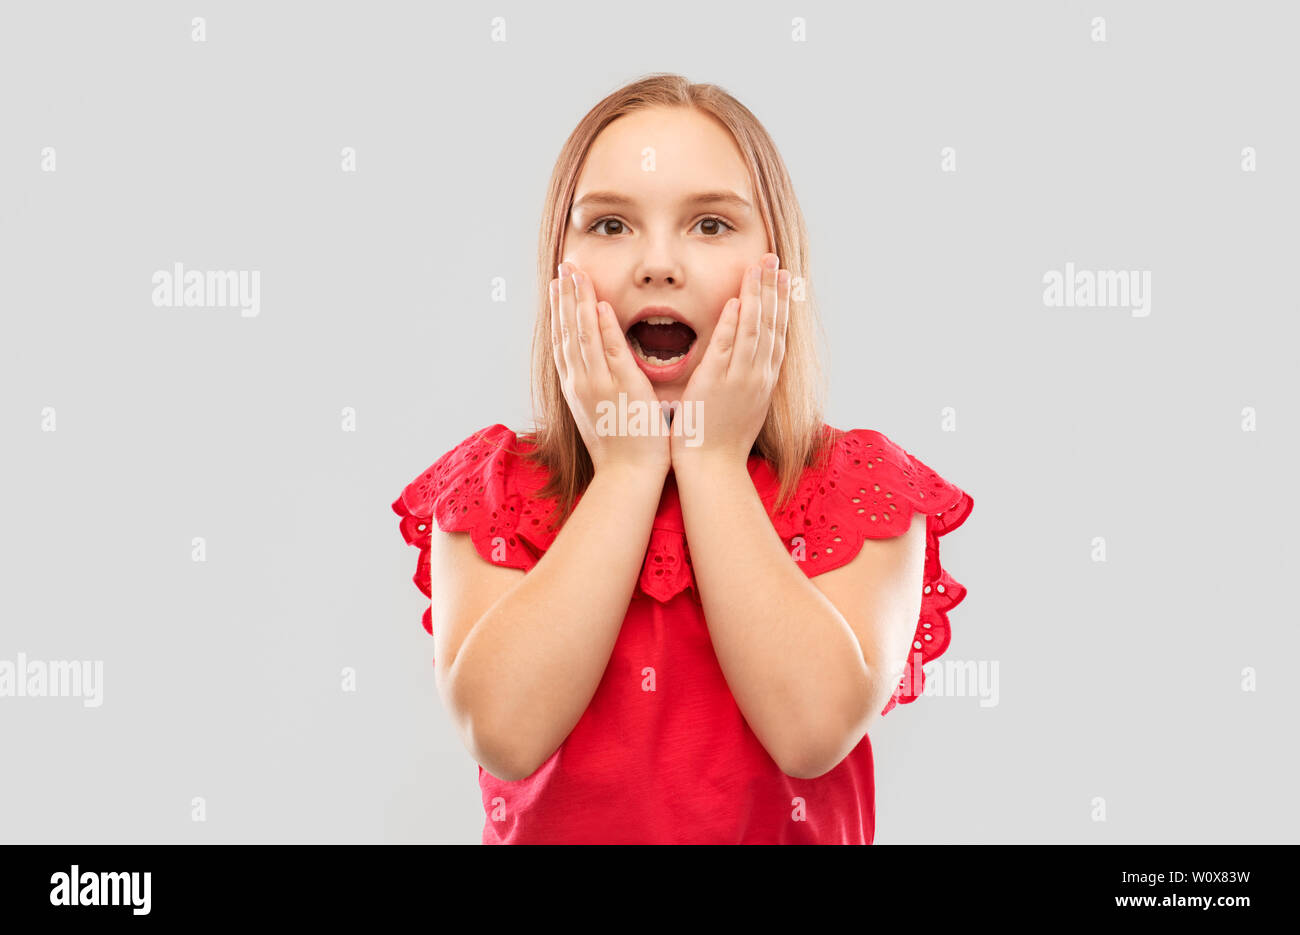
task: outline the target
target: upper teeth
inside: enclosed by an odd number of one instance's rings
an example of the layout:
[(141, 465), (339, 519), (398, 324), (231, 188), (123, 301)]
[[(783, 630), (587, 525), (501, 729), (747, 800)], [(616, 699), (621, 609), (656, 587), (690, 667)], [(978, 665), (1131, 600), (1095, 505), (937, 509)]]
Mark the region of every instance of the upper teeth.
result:
[(642, 320), (644, 323), (653, 324), (671, 324), (676, 323), (676, 320), (668, 316), (660, 315), (652, 316)]

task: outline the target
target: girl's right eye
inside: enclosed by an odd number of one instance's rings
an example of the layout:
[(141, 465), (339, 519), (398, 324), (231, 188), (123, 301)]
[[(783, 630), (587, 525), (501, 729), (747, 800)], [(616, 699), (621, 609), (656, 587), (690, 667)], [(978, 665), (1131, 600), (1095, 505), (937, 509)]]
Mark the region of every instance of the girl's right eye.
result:
[[(597, 227), (604, 223), (616, 223), (620, 225), (623, 223), (616, 218), (611, 217), (599, 218), (585, 230), (590, 233), (596, 230)], [(608, 234), (610, 232), (606, 231), (604, 233)]]

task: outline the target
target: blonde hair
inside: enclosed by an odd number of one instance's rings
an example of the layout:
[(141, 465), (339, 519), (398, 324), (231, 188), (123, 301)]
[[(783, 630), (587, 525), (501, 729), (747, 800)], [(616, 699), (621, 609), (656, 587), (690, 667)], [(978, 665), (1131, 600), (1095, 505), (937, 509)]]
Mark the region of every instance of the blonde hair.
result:
[(694, 84), (676, 74), (654, 74), (630, 83), (601, 100), (582, 119), (562, 147), (551, 177), (541, 222), (538, 261), (538, 307), (533, 336), (530, 382), (536, 431), (520, 436), (534, 446), (521, 455), (547, 469), (549, 477), (538, 498), (558, 497), (558, 517), (551, 524), (559, 529), (594, 476), (594, 466), (563, 394), (553, 357), (548, 287), (561, 258), (560, 250), (577, 182), (588, 153), (599, 132), (620, 116), (651, 107), (688, 107), (717, 118), (732, 134), (746, 163), (769, 240), (769, 250), (779, 256), (781, 268), (790, 270), (794, 287), (803, 284), (803, 300), (791, 298), (785, 353), (766, 419), (750, 453), (766, 458), (781, 483), (776, 504), (781, 509), (794, 491), (804, 468), (821, 464), (829, 448), (829, 438), (822, 431), (826, 385), (815, 333), (823, 333), (812, 296), (806, 228), (788, 173), (772, 138), (754, 115), (730, 94), (714, 84)]

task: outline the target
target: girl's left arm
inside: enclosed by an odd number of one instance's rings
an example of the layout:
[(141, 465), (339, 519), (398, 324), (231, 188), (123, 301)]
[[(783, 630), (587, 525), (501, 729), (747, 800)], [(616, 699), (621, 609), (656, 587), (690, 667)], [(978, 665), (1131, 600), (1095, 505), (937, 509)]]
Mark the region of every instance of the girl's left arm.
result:
[(864, 541), (851, 562), (810, 579), (791, 558), (771, 522), (747, 469), (749, 452), (764, 423), (784, 357), (792, 278), (775, 253), (767, 253), (743, 277), (739, 297), (726, 304), (704, 355), (688, 381), (683, 400), (697, 407), (701, 431), (690, 441), (674, 431), (669, 446), (694, 573), (710, 636), (724, 677), (748, 725), (779, 767), (796, 778), (814, 778), (832, 769), (857, 745), (900, 681), (920, 613), (926, 519), (915, 515), (910, 531), (894, 538)]
[(674, 466), (694, 574), (710, 635), (725, 679), (750, 728), (784, 773), (799, 778), (816, 778), (836, 766), (858, 743), (889, 700), (902, 675), (919, 614), (924, 559), (926, 516), (916, 512), (909, 531), (892, 539), (866, 540), (852, 562), (811, 579), (798, 567), (774, 529), (745, 465), (730, 458), (695, 458)]

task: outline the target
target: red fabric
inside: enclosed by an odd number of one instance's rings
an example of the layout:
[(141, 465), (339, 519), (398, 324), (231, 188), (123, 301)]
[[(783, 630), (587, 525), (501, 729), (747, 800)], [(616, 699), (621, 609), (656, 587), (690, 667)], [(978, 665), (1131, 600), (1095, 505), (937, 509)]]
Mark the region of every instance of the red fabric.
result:
[[(584, 714), (559, 749), (528, 778), (506, 783), (478, 767), (485, 821), (482, 843), (872, 843), (875, 798), (871, 744), (867, 735), (832, 771), (807, 781), (783, 774), (744, 721), (717, 662), (695, 587), (676, 487), (670, 473), (653, 525), (645, 562), (605, 674)], [(888, 538), (906, 531), (915, 510), (928, 515), (922, 606), (907, 672), (882, 714), (916, 699), (925, 684), (919, 665), (940, 655), (949, 643), (948, 613), (967, 593), (939, 564), (939, 537), (959, 527), (970, 514), (974, 500), (877, 431), (825, 428), (835, 439), (830, 461), (821, 469), (807, 469), (786, 510), (773, 512), (779, 482), (768, 461), (751, 456), (748, 469), (776, 530), (809, 577), (845, 565), (857, 554), (865, 538)], [(531, 570), (558, 533), (545, 524), (555, 500), (529, 501), (545, 480), (544, 472), (518, 456), (530, 443), (498, 423), (470, 436), (412, 481), (393, 504), (405, 541), (420, 548), (414, 582), (430, 597), (429, 547), (432, 521), (444, 531), (466, 531), (486, 561)], [(645, 667), (655, 670), (655, 691), (645, 691)], [(431, 612), (426, 607), (422, 624), (431, 633)]]

